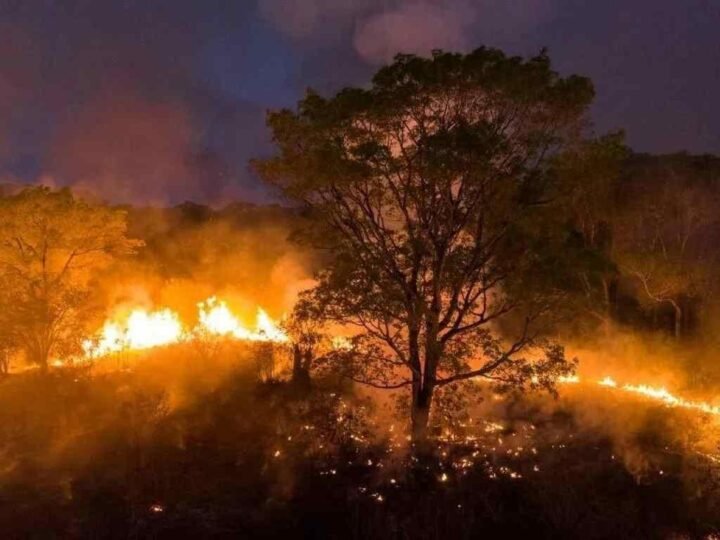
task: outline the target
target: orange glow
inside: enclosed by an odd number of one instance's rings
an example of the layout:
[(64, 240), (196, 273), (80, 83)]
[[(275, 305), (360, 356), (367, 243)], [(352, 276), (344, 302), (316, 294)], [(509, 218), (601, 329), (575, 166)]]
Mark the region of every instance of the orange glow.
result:
[(100, 332), (96, 341), (87, 340), (83, 347), (87, 357), (96, 358), (125, 350), (142, 350), (179, 342), (184, 338), (183, 326), (176, 314), (168, 309), (151, 312), (138, 308), (131, 311), (124, 324), (111, 321), (106, 322)]
[(143, 350), (177, 343), (204, 335), (222, 336), (241, 341), (269, 342), (282, 343), (289, 341), (288, 337), (263, 309), (258, 308), (254, 330), (246, 327), (228, 307), (225, 301), (211, 297), (198, 304), (198, 325), (191, 330), (184, 326), (177, 313), (167, 308), (151, 311), (141, 308), (134, 308), (126, 318), (112, 318), (105, 323), (95, 338), (84, 342), (83, 347), (86, 358), (94, 359), (128, 350)]
[[(597, 385), (627, 393), (636, 394), (662, 403), (667, 406), (694, 410), (711, 415), (720, 416), (720, 406), (714, 405), (708, 402), (688, 400), (677, 396), (673, 394), (664, 387), (656, 387), (645, 384), (628, 384), (620, 385), (611, 377), (607, 376), (595, 382)], [(571, 377), (562, 377), (558, 379), (558, 383), (565, 384), (569, 383), (576, 384), (581, 382), (580, 376), (573, 376)]]
[(617, 387), (617, 384), (614, 379), (608, 376), (606, 376), (597, 383), (603, 386), (613, 387)]
[(254, 329), (246, 328), (230, 310), (225, 302), (214, 297), (210, 298), (198, 304), (199, 314), (199, 321), (198, 330), (215, 335), (231, 337), (238, 340), (253, 341), (265, 341), (281, 343), (289, 341), (288, 337), (262, 308), (258, 308)]

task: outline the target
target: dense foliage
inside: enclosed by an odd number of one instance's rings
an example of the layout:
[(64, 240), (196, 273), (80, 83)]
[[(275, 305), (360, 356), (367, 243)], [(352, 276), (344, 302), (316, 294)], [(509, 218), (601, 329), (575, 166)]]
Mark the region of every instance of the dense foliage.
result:
[[(544, 271), (555, 255), (546, 250), (555, 231), (547, 215), (565, 210), (551, 201), (558, 189), (552, 162), (577, 141), (594, 90), (587, 79), (575, 76), (563, 78), (553, 71), (545, 53), (525, 61), (484, 47), (467, 55), (435, 52), (431, 58), (401, 56), (377, 73), (369, 89), (345, 89), (329, 100), (310, 92), (294, 112), (287, 110), (271, 113), (268, 121), (279, 149), (279, 156), (256, 164), (263, 176), (280, 187), (285, 195), (308, 210), (312, 219), (308, 234), (313, 244), (329, 251), (334, 259), (318, 276), (319, 284), (305, 299), (314, 302), (325, 319), (356, 328), (355, 355), (343, 354), (350, 376), (365, 383), (388, 388), (409, 387), (414, 435), (423, 439), (436, 388), (475, 377), (489, 377), (513, 386), (551, 386), (554, 379), (571, 371), (560, 346), (546, 339), (546, 320), (558, 302), (559, 292)], [(496, 329), (511, 317), (518, 321), (516, 328)]]

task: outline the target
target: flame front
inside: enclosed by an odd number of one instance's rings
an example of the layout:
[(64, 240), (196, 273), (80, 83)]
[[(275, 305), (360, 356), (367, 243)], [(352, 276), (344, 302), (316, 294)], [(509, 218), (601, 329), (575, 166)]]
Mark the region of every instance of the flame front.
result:
[[(596, 381), (597, 385), (628, 393), (636, 394), (662, 403), (667, 406), (694, 410), (711, 415), (720, 416), (720, 406), (714, 405), (708, 402), (688, 400), (677, 396), (673, 394), (664, 387), (656, 387), (644, 384), (628, 384), (620, 385), (611, 376), (607, 376), (602, 379)], [(558, 379), (558, 383), (563, 384), (577, 384), (581, 382), (580, 377), (575, 375), (570, 377), (562, 377)]]
[(128, 350), (143, 350), (177, 343), (204, 335), (222, 336), (241, 341), (268, 342), (285, 343), (290, 339), (263, 309), (258, 308), (255, 329), (247, 328), (229, 308), (225, 302), (215, 297), (211, 297), (198, 304), (198, 325), (191, 330), (186, 329), (175, 312), (167, 308), (154, 311), (150, 311), (140, 308), (133, 309), (124, 320), (110, 320), (105, 323), (95, 339), (85, 341), (83, 346), (86, 358), (94, 359)]
[(182, 325), (177, 315), (168, 309), (150, 313), (140, 310), (134, 311), (127, 320), (126, 340), (128, 348), (140, 350), (175, 343), (182, 339), (183, 333)]
[(262, 308), (258, 308), (254, 330), (245, 327), (240, 321), (230, 310), (225, 302), (215, 297), (211, 297), (198, 304), (199, 312), (199, 325), (198, 330), (214, 335), (231, 337), (238, 340), (253, 341), (262, 341), (282, 343), (289, 341), (288, 337)]
[[(94, 359), (128, 350), (143, 350), (177, 343), (208, 335), (241, 341), (283, 343), (289, 342), (289, 338), (277, 323), (262, 308), (258, 308), (254, 328), (246, 327), (224, 301), (213, 296), (198, 304), (198, 324), (189, 330), (184, 327), (178, 315), (168, 308), (152, 311), (139, 308), (133, 309), (124, 320), (110, 320), (105, 323), (95, 339), (85, 341), (83, 347), (86, 358)], [(720, 416), (720, 407), (707, 402), (686, 400), (673, 394), (664, 387), (655, 387), (644, 384), (620, 384), (609, 375), (593, 383), (610, 390), (639, 395), (668, 406), (694, 410), (708, 414)], [(335, 336), (332, 341), (333, 348), (342, 350), (353, 347), (349, 339)], [(585, 381), (576, 375), (558, 378), (558, 384), (578, 384)]]
[(96, 358), (126, 350), (142, 350), (176, 343), (182, 340), (185, 334), (182, 325), (177, 314), (168, 309), (151, 312), (138, 308), (131, 311), (124, 325), (110, 321), (106, 322), (101, 331), (97, 340), (87, 340), (83, 346), (87, 357)]

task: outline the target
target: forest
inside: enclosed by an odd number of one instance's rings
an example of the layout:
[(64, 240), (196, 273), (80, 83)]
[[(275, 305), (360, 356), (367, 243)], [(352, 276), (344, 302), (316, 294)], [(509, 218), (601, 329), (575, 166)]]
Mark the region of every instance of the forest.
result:
[(542, 538), (718, 538), (720, 531), (720, 365), (716, 360), (720, 314), (720, 157), (684, 153), (657, 155), (633, 152), (621, 132), (595, 134), (587, 117), (595, 93), (590, 79), (554, 72), (547, 52), (524, 59), (483, 47), (467, 54), (399, 55), (362, 88), (348, 88), (328, 97), (310, 90), (295, 108), (268, 112), (275, 153), (254, 159), (249, 166), (277, 196), (276, 204), (254, 204), (239, 200), (215, 207), (190, 201), (169, 207), (114, 204), (74, 189), (4, 183), (0, 192), (0, 518), (4, 538)]

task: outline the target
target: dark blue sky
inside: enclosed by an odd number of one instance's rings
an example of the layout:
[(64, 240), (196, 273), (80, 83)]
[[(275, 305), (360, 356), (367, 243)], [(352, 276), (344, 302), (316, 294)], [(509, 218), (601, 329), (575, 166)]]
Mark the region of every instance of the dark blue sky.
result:
[(124, 0), (0, 0), (0, 174), (5, 181), (37, 181), (86, 187), (117, 201), (172, 203), (188, 199), (216, 202), (233, 198), (264, 200), (266, 191), (247, 170), (247, 159), (270, 151), (264, 120), (265, 109), (293, 105), (308, 85), (327, 93), (349, 84), (365, 84), (379, 65), (398, 51), (424, 53), (433, 48), (468, 50), (484, 43), (517, 54), (534, 54), (546, 45), (558, 71), (591, 76), (598, 91), (593, 113), (596, 132), (625, 128), (630, 145), (638, 151), (720, 153), (720, 2), (714, 0)]

